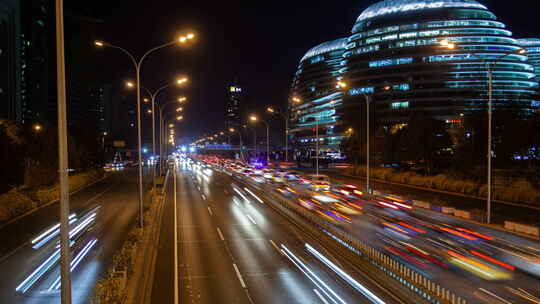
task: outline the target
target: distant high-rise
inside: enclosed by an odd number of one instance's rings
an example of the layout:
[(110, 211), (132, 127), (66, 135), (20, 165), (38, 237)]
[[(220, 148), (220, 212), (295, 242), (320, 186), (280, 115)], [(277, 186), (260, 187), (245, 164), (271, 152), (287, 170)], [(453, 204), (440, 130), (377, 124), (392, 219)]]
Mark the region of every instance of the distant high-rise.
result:
[(4, 70), (0, 75), (0, 118), (4, 119), (8, 119), (16, 121), (20, 120), (20, 94), (18, 94), (20, 87), (20, 55), (19, 51), (20, 43), (20, 6), (19, 1), (13, 0), (0, 0), (0, 38), (0, 66)]
[(112, 97), (111, 92), (113, 86), (105, 84), (106, 85), (98, 85), (94, 86), (89, 89), (89, 97), (87, 101), (87, 108), (88, 108), (86, 120), (93, 125), (96, 125), (97, 129), (101, 135), (105, 132), (111, 133), (112, 115)]
[(24, 124), (34, 122), (55, 120), (56, 114), (56, 99), (50, 97), (55, 95), (48, 90), (54, 82), (54, 77), (51, 77), (51, 66), (54, 66), (54, 52), (51, 33), (51, 25), (54, 17), (53, 2), (49, 0), (37, 0), (35, 1), (20, 1), (20, 16), (21, 26), (20, 49), (20, 105), (21, 113), (19, 122)]
[(237, 128), (241, 125), (240, 106), (243, 100), (244, 94), (243, 89), (235, 83), (228, 86), (227, 89), (227, 95), (228, 97), (226, 106), (225, 121), (226, 127), (227, 129), (232, 128)]

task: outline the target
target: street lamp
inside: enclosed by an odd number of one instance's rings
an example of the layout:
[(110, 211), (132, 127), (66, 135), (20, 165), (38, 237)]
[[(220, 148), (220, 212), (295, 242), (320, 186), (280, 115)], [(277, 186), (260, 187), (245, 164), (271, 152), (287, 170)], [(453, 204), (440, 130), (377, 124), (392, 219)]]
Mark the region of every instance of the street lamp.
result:
[[(139, 182), (138, 180), (139, 188), (139, 225), (142, 229), (144, 225), (143, 216), (143, 192), (142, 169), (142, 141), (141, 118), (141, 94), (140, 77), (142, 64), (147, 56), (152, 53), (163, 48), (174, 45), (178, 42), (174, 40), (155, 47), (149, 50), (137, 61), (133, 55), (130, 52), (123, 48), (103, 41), (95, 41), (94, 44), (97, 47), (109, 47), (118, 49), (128, 56), (135, 67), (136, 75), (137, 101), (137, 118), (138, 144)], [(178, 41), (183, 44), (194, 37), (193, 33), (189, 33), (185, 36), (180, 37)]]
[[(471, 56), (481, 60), (486, 67), (488, 74), (488, 129), (487, 152), (487, 191), (486, 222), (490, 225), (491, 219), (491, 214), (492, 178), (492, 111), (493, 89), (493, 78), (492, 61), (499, 61), (510, 55), (526, 55), (526, 50), (522, 48), (518, 49), (500, 56), (492, 56), (492, 58), (484, 58), (474, 53), (470, 53)], [(452, 42), (446, 39), (440, 41), (440, 45), (451, 50), (453, 50), (459, 46)]]
[(277, 110), (274, 108), (270, 106), (267, 107), (267, 112), (271, 114), (277, 114), (281, 116), (285, 121), (285, 161), (288, 162), (288, 116), (282, 113), (284, 112)]
[(183, 120), (183, 116), (178, 116), (177, 115), (176, 120), (179, 121)]
[[(152, 153), (155, 157), (156, 152), (155, 145), (156, 145), (155, 134), (155, 117), (154, 113), (157, 96), (165, 89), (173, 85), (171, 82), (162, 86), (153, 92), (146, 88), (147, 87), (141, 86), (141, 88), (150, 96), (151, 104), (151, 110), (146, 111), (152, 115)], [(182, 85), (188, 81), (187, 77), (183, 76), (183, 77), (176, 79), (175, 84), (178, 85)], [(155, 180), (156, 170), (155, 166), (152, 167), (153, 175), (153, 182), (155, 186)], [(134, 88), (134, 84), (131, 82), (127, 82), (127, 86), (130, 88)], [(143, 101), (148, 102), (148, 98), (144, 98)]]
[(42, 126), (39, 124), (37, 123), (33, 125), (33, 129), (37, 132), (40, 132), (42, 130)]
[(269, 124), (264, 120), (260, 119), (255, 115), (251, 115), (249, 118), (252, 123), (255, 123), (259, 121), (259, 120), (265, 124), (266, 126), (266, 136), (267, 142), (266, 144), (267, 164), (268, 166), (270, 162), (269, 147)]
[(182, 112), (183, 111), (183, 107), (180, 107), (176, 109), (176, 112)]

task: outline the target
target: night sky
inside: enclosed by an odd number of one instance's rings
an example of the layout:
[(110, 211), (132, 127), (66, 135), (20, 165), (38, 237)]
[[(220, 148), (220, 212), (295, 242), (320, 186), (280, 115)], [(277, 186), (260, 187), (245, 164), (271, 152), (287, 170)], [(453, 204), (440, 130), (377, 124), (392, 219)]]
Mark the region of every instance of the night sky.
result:
[[(154, 54), (144, 63), (142, 80), (145, 87), (154, 88), (161, 86), (178, 74), (188, 74), (192, 80), (187, 90), (170, 89), (162, 97), (161, 102), (183, 93), (190, 98), (182, 130), (184, 135), (195, 136), (222, 130), (226, 95), (225, 86), (236, 78), (248, 92), (248, 101), (244, 108), (247, 112), (264, 110), (264, 106), (270, 104), (285, 107), (292, 78), (299, 60), (308, 49), (321, 42), (347, 36), (358, 15), (369, 5), (378, 1), (345, 0), (329, 1), (179, 1), (146, 1), (134, 0), (84, 1), (66, 0), (66, 7), (78, 14), (96, 17), (104, 21), (96, 29), (95, 37), (129, 49), (139, 56), (146, 50), (175, 38), (185, 30), (191, 30), (198, 35), (195, 45), (188, 47), (171, 47)], [(538, 5), (534, 0), (498, 1), (483, 1), (517, 37), (540, 37), (538, 29)], [(119, 52), (111, 49), (92, 51), (88, 69), (89, 73), (97, 73), (103, 82), (112, 83), (118, 90), (126, 79), (133, 79), (134, 73), (127, 58)]]

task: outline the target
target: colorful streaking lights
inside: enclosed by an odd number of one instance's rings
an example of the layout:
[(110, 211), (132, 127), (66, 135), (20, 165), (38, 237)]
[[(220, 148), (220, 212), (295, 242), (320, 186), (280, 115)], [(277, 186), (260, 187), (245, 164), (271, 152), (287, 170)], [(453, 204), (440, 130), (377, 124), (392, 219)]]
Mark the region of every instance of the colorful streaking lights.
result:
[(281, 250), (284, 255), (296, 266), (325, 294), (333, 303), (337, 304), (341, 303), (342, 304), (346, 304), (346, 302), (333, 290), (312, 271), (297, 257), (288, 249), (285, 245), (281, 244), (282, 249)]
[(347, 282), (366, 297), (372, 301), (372, 303), (385, 304), (383, 300), (378, 297), (365, 287), (355, 280), (349, 275), (316, 250), (310, 245), (306, 243), (305, 245), (306, 249), (337, 274), (344, 280)]
[[(57, 223), (33, 239), (31, 240), (31, 244), (33, 244), (32, 248), (34, 249), (38, 249), (55, 237), (60, 233), (60, 223)], [(70, 214), (69, 218), (69, 224), (71, 224), (77, 220), (76, 215), (77, 214)]]

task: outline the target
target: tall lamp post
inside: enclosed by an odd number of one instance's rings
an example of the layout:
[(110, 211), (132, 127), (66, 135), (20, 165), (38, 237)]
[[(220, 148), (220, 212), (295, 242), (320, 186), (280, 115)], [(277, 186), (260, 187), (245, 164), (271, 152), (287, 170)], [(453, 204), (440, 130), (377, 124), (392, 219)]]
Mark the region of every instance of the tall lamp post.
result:
[[(173, 83), (169, 83), (159, 88), (153, 92), (146, 88), (147, 87), (141, 86), (141, 87), (150, 97), (151, 104), (152, 126), (152, 154), (155, 158), (156, 152), (156, 147), (155, 149), (156, 144), (155, 133), (155, 109), (156, 99), (159, 93), (165, 89), (173, 85)], [(174, 84), (181, 85), (187, 82), (188, 80), (185, 76), (176, 80)], [(153, 183), (155, 186), (155, 177), (156, 173), (155, 166), (153, 166)], [(135, 84), (131, 82), (127, 82), (127, 87), (131, 88), (135, 87)]]
[[(178, 98), (178, 99), (174, 101), (170, 101), (158, 106), (159, 110), (160, 122), (159, 126), (160, 139), (159, 143), (160, 165), (161, 174), (163, 174), (163, 169), (162, 169), (164, 165), (163, 160), (163, 154), (162, 152), (164, 149), (163, 150), (165, 132), (164, 131), (165, 126), (164, 121), (164, 117), (163, 112), (166, 107), (172, 104), (174, 104), (181, 105), (187, 101), (187, 98), (183, 96), (179, 97)], [(176, 112), (182, 112), (184, 107), (180, 107), (176, 109)]]
[[(522, 48), (499, 56), (491, 56), (491, 58), (485, 58), (480, 56), (473, 52), (470, 55), (482, 61), (486, 68), (488, 75), (488, 128), (487, 151), (487, 195), (486, 218), (488, 225), (491, 221), (491, 212), (492, 190), (492, 126), (492, 121), (493, 87), (493, 71), (492, 66), (494, 61), (499, 61), (511, 55), (526, 55), (526, 50)], [(444, 47), (450, 50), (456, 49), (457, 45), (448, 39), (440, 40), (440, 44)]]
[(269, 124), (264, 120), (260, 119), (255, 115), (251, 115), (249, 118), (251, 122), (255, 123), (256, 122), (260, 120), (262, 122), (266, 125), (266, 152), (267, 158), (266, 156), (267, 162), (267, 166), (270, 162), (269, 147)]
[(288, 162), (288, 119), (287, 115), (283, 114), (283, 112), (278, 110), (273, 107), (269, 106), (268, 108), (267, 106), (267, 112), (273, 114), (277, 114), (284, 118), (285, 122), (285, 161)]
[[(57, 70), (57, 89), (58, 103), (57, 107), (58, 119), (58, 145), (59, 167), (60, 201), (60, 253), (61, 261), (60, 265), (61, 271), (61, 302), (64, 304), (70, 304), (72, 299), (71, 292), (70, 266), (71, 262), (71, 253), (69, 243), (69, 226), (68, 222), (69, 210), (68, 156), (67, 128), (66, 109), (66, 95), (65, 72), (64, 33), (63, 0), (55, 0), (56, 20), (56, 48)], [(39, 132), (42, 126), (34, 129)]]
[[(140, 112), (141, 105), (140, 101), (141, 89), (140, 81), (141, 67), (144, 60), (148, 55), (156, 51), (173, 45), (177, 43), (177, 39), (164, 44), (160, 45), (149, 50), (137, 61), (133, 55), (130, 52), (123, 48), (103, 41), (95, 41), (94, 44), (98, 47), (109, 47), (121, 50), (125, 54), (128, 56), (134, 65), (136, 73), (137, 101), (137, 118), (138, 140), (138, 159), (139, 167), (138, 165), (139, 177), (139, 225), (142, 229), (144, 225), (143, 216), (143, 197), (142, 174), (142, 152), (141, 119), (141, 110)], [(181, 36), (178, 40), (179, 43), (184, 44), (195, 37), (191, 32), (185, 36)]]

